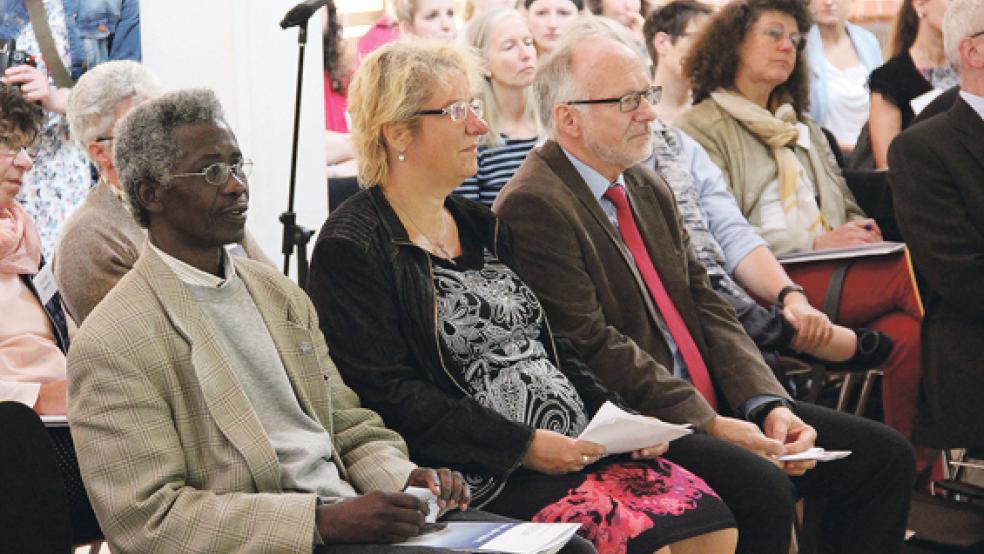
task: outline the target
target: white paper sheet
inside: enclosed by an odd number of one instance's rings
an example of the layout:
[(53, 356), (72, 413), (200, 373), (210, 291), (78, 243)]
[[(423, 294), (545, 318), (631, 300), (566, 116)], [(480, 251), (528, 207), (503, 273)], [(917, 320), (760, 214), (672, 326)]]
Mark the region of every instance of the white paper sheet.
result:
[(688, 425), (679, 425), (667, 423), (655, 418), (627, 413), (610, 402), (606, 402), (598, 411), (578, 438), (603, 445), (609, 455), (624, 453), (670, 441), (692, 433)]

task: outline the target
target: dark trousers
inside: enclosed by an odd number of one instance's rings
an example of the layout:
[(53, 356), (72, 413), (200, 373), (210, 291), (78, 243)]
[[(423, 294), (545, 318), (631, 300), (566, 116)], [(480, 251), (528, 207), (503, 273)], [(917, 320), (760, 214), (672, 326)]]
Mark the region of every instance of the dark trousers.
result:
[(844, 554), (893, 554), (901, 551), (914, 475), (914, 454), (907, 440), (895, 431), (879, 423), (805, 403), (798, 403), (794, 412), (818, 432), (817, 445), (832, 450), (851, 450), (854, 454), (842, 460), (821, 463), (801, 477), (789, 477), (768, 461), (742, 448), (703, 434), (692, 435), (673, 441), (665, 457), (689, 469), (704, 479), (723, 499), (737, 519), (739, 532), (738, 552), (752, 554), (788, 554), (795, 502), (802, 497), (823, 499), (826, 504), (820, 530), (820, 552)]

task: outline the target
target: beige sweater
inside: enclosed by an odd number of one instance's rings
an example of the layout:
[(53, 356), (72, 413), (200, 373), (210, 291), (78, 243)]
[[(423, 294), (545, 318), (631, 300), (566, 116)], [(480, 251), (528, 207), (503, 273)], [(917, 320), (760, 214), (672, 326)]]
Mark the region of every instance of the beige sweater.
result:
[[(788, 228), (763, 231), (761, 210), (763, 193), (778, 178), (778, 170), (771, 150), (729, 114), (724, 111), (712, 99), (707, 99), (679, 116), (675, 122), (677, 126), (701, 144), (715, 163), (720, 167), (743, 214), (769, 244), (775, 254), (779, 255), (798, 250), (805, 251), (814, 249), (806, 230)], [(865, 217), (846, 184), (823, 132), (815, 122), (805, 116), (801, 119), (809, 127), (811, 148), (818, 149), (819, 158), (824, 161), (821, 167), (814, 167), (806, 150), (800, 146), (795, 146), (795, 152), (811, 181), (818, 189), (818, 205), (828, 223), (835, 228), (849, 220)]]
[[(76, 209), (63, 226), (53, 261), (55, 277), (64, 302), (72, 318), (80, 324), (113, 287), (133, 266), (140, 254), (146, 234), (109, 185), (101, 181), (87, 196), (84, 202)], [(272, 262), (262, 251), (248, 231), (243, 242), (243, 247), (249, 257), (273, 266)]]

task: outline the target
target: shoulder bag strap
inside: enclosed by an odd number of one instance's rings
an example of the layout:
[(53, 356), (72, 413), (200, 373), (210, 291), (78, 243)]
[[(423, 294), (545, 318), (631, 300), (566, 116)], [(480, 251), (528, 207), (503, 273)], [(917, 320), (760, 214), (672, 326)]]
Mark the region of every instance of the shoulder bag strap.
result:
[(56, 86), (60, 88), (71, 88), (74, 84), (58, 52), (52, 35), (45, 8), (42, 0), (24, 0), (26, 5), (35, 36), (37, 40), (49, 72), (54, 80)]

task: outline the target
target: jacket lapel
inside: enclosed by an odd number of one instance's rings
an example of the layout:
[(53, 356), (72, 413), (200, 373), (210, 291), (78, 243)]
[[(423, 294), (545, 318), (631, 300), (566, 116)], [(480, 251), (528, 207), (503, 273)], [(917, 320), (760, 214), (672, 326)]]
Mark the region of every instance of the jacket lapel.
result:
[[(555, 141), (549, 140), (541, 148), (542, 156), (553, 172), (561, 179), (578, 201), (583, 209), (587, 211), (596, 224), (602, 229), (608, 240), (620, 254), (638, 288), (646, 306), (649, 316), (655, 325), (658, 320), (657, 311), (651, 296), (630, 252), (622, 240), (617, 230), (612, 224), (589, 188), (573, 165)], [(637, 221), (641, 221), (633, 200), (633, 193), (628, 191), (629, 201)]]
[(956, 135), (965, 148), (973, 155), (982, 168), (984, 165), (984, 127), (984, 121), (981, 117), (963, 98), (958, 96), (957, 100), (947, 113), (950, 122), (956, 131)]
[[(252, 474), (257, 490), (261, 492), (280, 491), (280, 464), (267, 436), (240, 384), (233, 369), (229, 364), (209, 323), (193, 298), (174, 273), (156, 253), (145, 245), (143, 253), (133, 269), (147, 281), (156, 295), (177, 333), (187, 341), (191, 350), (191, 369), (195, 372), (209, 413), (223, 434), (243, 457)], [(176, 367), (180, 372), (186, 368)]]

